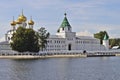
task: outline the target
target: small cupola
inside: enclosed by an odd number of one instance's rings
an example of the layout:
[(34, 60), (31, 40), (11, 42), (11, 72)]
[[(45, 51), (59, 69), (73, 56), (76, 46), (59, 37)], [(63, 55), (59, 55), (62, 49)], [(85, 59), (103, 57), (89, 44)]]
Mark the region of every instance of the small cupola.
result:
[(30, 28), (34, 29), (33, 28), (34, 22), (32, 19), (32, 15), (31, 18), (29, 22), (28, 21), (29, 27)]

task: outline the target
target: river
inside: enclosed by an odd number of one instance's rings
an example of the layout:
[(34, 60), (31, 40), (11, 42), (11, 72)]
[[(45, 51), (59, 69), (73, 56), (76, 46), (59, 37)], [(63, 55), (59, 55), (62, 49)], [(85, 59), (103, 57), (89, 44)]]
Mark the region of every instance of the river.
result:
[(27, 60), (18, 60), (4, 59), (0, 59), (0, 80), (120, 80), (120, 57), (91, 57), (87, 58), (53, 58), (45, 59)]

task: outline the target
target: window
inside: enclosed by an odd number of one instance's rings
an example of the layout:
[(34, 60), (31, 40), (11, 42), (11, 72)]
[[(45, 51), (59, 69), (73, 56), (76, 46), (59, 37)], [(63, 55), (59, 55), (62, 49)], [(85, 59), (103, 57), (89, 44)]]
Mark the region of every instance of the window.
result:
[(8, 37), (8, 40), (10, 40), (10, 37)]
[(61, 29), (64, 31), (64, 28)]

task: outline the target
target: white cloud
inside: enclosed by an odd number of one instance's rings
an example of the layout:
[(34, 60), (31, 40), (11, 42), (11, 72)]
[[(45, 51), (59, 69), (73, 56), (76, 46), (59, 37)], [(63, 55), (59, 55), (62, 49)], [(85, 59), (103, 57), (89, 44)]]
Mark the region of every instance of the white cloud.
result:
[(92, 36), (93, 38), (93, 34), (89, 32), (86, 30), (82, 32), (77, 32), (76, 35), (83, 36)]
[[(118, 9), (116, 8), (111, 10), (108, 5), (116, 6), (115, 3), (117, 3), (119, 4), (120, 2), (119, 0), (87, 0), (80, 2), (82, 1), (72, 1), (74, 2), (63, 0), (52, 0), (54, 1), (46, 0), (26, 0), (24, 1), (18, 0), (14, 1), (1, 1), (0, 6), (1, 7), (2, 7), (0, 11), (1, 13), (1, 17), (0, 21), (2, 25), (0, 25), (2, 27), (0, 31), (0, 37), (4, 36), (5, 32), (10, 29), (9, 28), (8, 23), (9, 25), (8, 19), (11, 19), (13, 15), (18, 16), (21, 9), (24, 9), (25, 13), (25, 14), (29, 14), (31, 16), (32, 13), (34, 15), (33, 18), (33, 20), (35, 15), (35, 20), (36, 19), (39, 19), (35, 22), (35, 26), (36, 26), (41, 27), (39, 26), (46, 27), (50, 33), (55, 33), (58, 27), (60, 26), (61, 22), (55, 20), (58, 20), (55, 18), (58, 18), (63, 19), (61, 17), (65, 11), (68, 12), (68, 18), (73, 28), (73, 31), (78, 32), (87, 33), (88, 35), (89, 31), (91, 33), (90, 35), (97, 32), (105, 30), (109, 33), (111, 37), (119, 37), (120, 32), (117, 30), (120, 30), (120, 23), (119, 25), (120, 18), (119, 14), (120, 12), (119, 7), (118, 5)], [(57, 14), (61, 14), (61, 16), (60, 16)], [(39, 20), (40, 19), (42, 20), (39, 21)], [(19, 12), (16, 11), (18, 10)], [(38, 27), (34, 27), (36, 28)], [(18, 3), (20, 4), (17, 4)], [(16, 17), (15, 18), (16, 20)], [(51, 18), (53, 19), (50, 19)]]
[(101, 24), (73, 24), (72, 27), (74, 32), (82, 32), (80, 34), (84, 33), (82, 34), (87, 35), (92, 35), (101, 31), (107, 31), (109, 36), (111, 37), (109, 38), (114, 38), (112, 37), (116, 38), (114, 37), (119, 38), (120, 38), (120, 34), (119, 29), (120, 31), (120, 25), (111, 25), (105, 24), (107, 25)]

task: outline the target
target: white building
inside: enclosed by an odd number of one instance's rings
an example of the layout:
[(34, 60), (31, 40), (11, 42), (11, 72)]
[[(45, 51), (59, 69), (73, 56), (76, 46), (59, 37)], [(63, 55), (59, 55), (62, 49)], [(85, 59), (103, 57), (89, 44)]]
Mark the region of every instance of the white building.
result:
[[(76, 34), (76, 32), (72, 32), (72, 28), (68, 21), (67, 16), (66, 18), (66, 13), (64, 14), (65, 16), (61, 25), (58, 29), (56, 35), (50, 35), (49, 40), (48, 38), (47, 43), (45, 51), (57, 51), (70, 50), (68, 51), (73, 50), (79, 50), (94, 51), (100, 50), (104, 50), (108, 49), (105, 47), (107, 47), (105, 43), (105, 46), (100, 44), (100, 40), (89, 36), (81, 36)], [(6, 34), (5, 39), (6, 37), (6, 42), (11, 42), (11, 38), (14, 31), (15, 33), (16, 27), (15, 27), (17, 23), (20, 26), (22, 26), (26, 28), (27, 23), (26, 23), (27, 18), (23, 15), (23, 12), (22, 15), (19, 16), (17, 21), (14, 21), (14, 18), (11, 24), (13, 27), (13, 29), (8, 31)], [(29, 28), (33, 28), (34, 22), (33, 23), (32, 18), (28, 23), (29, 24)], [(0, 48), (1, 49), (2, 49), (4, 48)], [(3, 43), (2, 41), (1, 43)], [(3, 44), (2, 45), (3, 47)], [(1, 44), (0, 46), (1, 47)]]
[(76, 35), (76, 32), (72, 32), (72, 28), (67, 19), (66, 14), (65, 12), (65, 16), (62, 23), (57, 32), (56, 35), (52, 35), (49, 37), (47, 46), (46, 50), (49, 51), (53, 50), (54, 51), (69, 50), (84, 50), (91, 51), (102, 50), (106, 50), (105, 46), (106, 48), (106, 46), (100, 44), (100, 40), (89, 36), (84, 36)]

